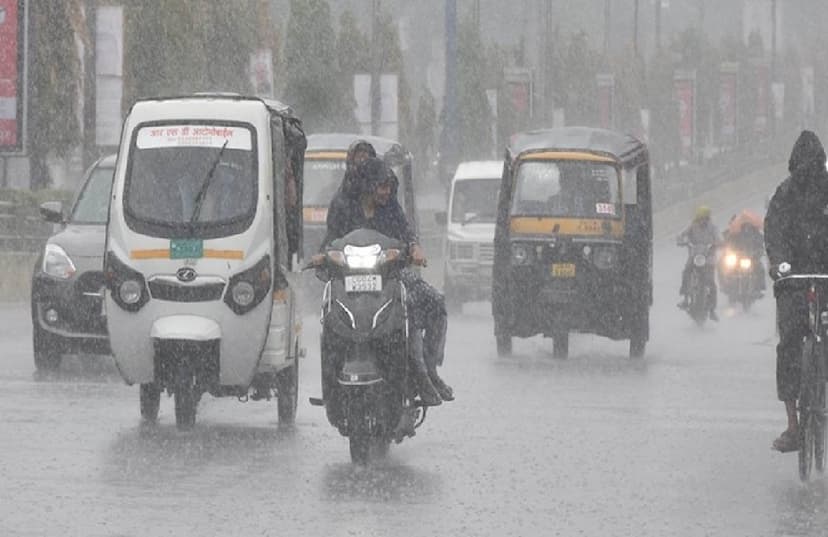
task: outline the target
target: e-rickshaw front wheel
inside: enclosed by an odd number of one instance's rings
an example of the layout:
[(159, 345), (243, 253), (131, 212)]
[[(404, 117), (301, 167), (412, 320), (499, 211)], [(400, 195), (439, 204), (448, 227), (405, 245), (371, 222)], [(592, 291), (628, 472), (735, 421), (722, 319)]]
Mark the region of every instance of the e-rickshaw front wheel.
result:
[(294, 425), (298, 401), (298, 380), (299, 374), (298, 369), (299, 365), (297, 353), (293, 366), (283, 369), (277, 373), (277, 401), (279, 422), (279, 426)]

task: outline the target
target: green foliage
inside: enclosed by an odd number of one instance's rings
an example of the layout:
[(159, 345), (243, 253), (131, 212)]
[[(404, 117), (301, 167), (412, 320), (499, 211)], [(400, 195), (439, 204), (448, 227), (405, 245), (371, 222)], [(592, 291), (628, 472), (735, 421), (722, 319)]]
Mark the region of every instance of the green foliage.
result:
[(491, 139), (490, 130), (491, 112), (486, 95), (484, 81), (486, 70), (486, 60), (478, 29), (471, 20), (467, 20), (460, 24), (458, 36), (457, 78), (459, 154), (465, 160), (488, 158), (491, 154)]
[(128, 106), (137, 99), (155, 96), (185, 94), (200, 91), (227, 91), (247, 93), (251, 90), (248, 74), (250, 54), (263, 40), (258, 34), (268, 24), (261, 24), (261, 18), (267, 14), (258, 0), (237, 0), (233, 2), (193, 2), (186, 0), (134, 0), (125, 4), (125, 100)]
[(82, 139), (80, 133), (78, 97), (80, 93), (81, 69), (75, 38), (79, 34), (88, 45), (89, 41), (83, 26), (79, 0), (68, 0), (60, 2), (29, 2), (33, 42), (29, 62), (30, 92), (30, 109), (28, 133), (28, 141), (31, 152), (40, 160), (50, 153), (63, 157)]

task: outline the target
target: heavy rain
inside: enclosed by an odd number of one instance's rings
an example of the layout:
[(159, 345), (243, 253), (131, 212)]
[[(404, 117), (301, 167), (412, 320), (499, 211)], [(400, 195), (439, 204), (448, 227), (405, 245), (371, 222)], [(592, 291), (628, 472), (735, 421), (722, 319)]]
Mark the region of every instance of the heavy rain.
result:
[(828, 526), (828, 482), (825, 478), (828, 299), (828, 170), (823, 145), (828, 135), (828, 4), (823, 0), (0, 0), (0, 536), (216, 536), (221, 535), (400, 536), (613, 535), (638, 536), (823, 536)]

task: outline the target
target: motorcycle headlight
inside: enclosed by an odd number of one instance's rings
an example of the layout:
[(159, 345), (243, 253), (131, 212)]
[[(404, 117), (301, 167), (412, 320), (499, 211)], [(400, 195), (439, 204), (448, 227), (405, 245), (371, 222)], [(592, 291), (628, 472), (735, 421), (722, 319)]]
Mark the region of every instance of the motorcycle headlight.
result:
[(742, 270), (749, 270), (752, 266), (752, 260), (749, 258), (741, 258), (739, 261), (739, 265)]
[(76, 268), (74, 264), (63, 248), (55, 244), (46, 244), (42, 265), (42, 271), (47, 274), (56, 278), (63, 279), (70, 279), (76, 272)]
[(142, 285), (139, 281), (130, 279), (121, 283), (118, 288), (118, 296), (123, 303), (131, 306), (137, 304), (141, 299), (143, 289)]
[(702, 267), (706, 265), (707, 261), (707, 259), (705, 255), (701, 254), (696, 254), (693, 259), (693, 262), (696, 267)]
[(737, 266), (738, 260), (738, 256), (733, 253), (727, 253), (724, 259), (724, 263), (726, 267), (731, 269)]
[(611, 247), (599, 247), (594, 250), (593, 261), (597, 268), (604, 270), (610, 269), (616, 265), (617, 259), (617, 254), (615, 248)]
[(512, 244), (512, 258), (513, 264), (518, 265), (523, 265), (528, 264), (531, 260), (531, 251), (526, 245), (518, 244)]
[(253, 285), (246, 281), (238, 281), (232, 288), (231, 293), (233, 301), (241, 307), (247, 307), (252, 303), (255, 297), (255, 291)]
[(382, 250), (379, 244), (369, 245), (371, 246), (359, 247), (348, 244), (343, 250), (348, 267), (354, 269), (371, 269), (377, 266), (380, 256)]

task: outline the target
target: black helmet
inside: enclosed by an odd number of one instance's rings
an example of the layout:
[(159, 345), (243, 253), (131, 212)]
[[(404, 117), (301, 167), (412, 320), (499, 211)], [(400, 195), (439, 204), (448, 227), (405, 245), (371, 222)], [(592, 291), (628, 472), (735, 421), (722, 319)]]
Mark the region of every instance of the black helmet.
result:
[(389, 168), (383, 160), (375, 157), (371, 157), (362, 162), (357, 168), (356, 173), (356, 177), (358, 184), (360, 194), (372, 193), (376, 185), (393, 180), (392, 179)]

